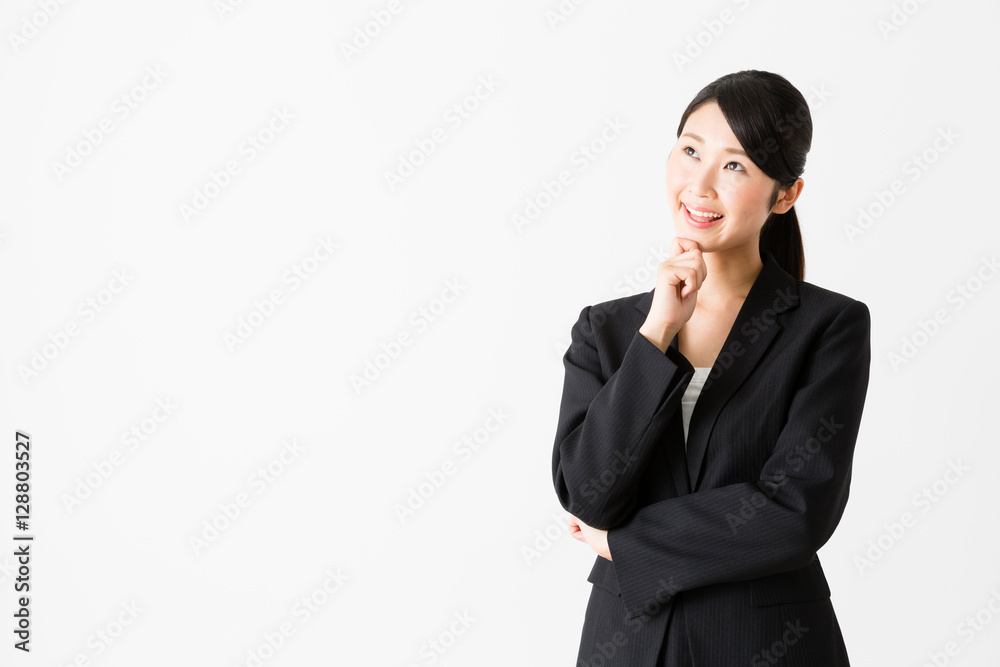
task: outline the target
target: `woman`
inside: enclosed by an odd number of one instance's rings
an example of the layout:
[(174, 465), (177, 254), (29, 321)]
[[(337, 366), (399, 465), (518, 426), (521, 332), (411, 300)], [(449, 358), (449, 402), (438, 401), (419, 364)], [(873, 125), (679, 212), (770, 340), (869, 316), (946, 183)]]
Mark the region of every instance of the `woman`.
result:
[(868, 386), (870, 359), (870, 313), (865, 303), (803, 281), (804, 255), (794, 205), (803, 189), (803, 171), (813, 129), (806, 100), (784, 77), (768, 72), (749, 70), (723, 76), (700, 91), (683, 114), (666, 170), (668, 200), (676, 233), (669, 258), (659, 265), (654, 290), (584, 307), (572, 329), (572, 342), (563, 359), (566, 373), (553, 456), (553, 478), (560, 504), (570, 513), (571, 534), (599, 554), (588, 579), (593, 585), (583, 626), (577, 666), (776, 665), (845, 666), (850, 662), (817, 553), (836, 528), (847, 503), (853, 454)]

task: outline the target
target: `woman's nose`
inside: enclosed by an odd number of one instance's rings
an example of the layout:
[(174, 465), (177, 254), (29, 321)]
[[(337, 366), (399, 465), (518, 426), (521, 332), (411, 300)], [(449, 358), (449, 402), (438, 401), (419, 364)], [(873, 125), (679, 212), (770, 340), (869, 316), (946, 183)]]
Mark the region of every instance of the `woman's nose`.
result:
[(696, 196), (705, 196), (711, 198), (714, 193), (714, 174), (708, 169), (697, 168), (692, 174), (689, 184), (689, 191)]

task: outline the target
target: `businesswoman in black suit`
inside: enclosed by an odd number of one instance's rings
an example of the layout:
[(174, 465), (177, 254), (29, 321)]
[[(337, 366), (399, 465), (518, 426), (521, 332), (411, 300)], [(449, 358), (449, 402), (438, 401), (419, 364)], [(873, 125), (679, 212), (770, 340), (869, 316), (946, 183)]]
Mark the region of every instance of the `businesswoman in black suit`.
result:
[(776, 665), (847, 666), (848, 655), (817, 553), (835, 530), (847, 504), (853, 455), (868, 386), (870, 362), (870, 312), (863, 302), (803, 281), (804, 255), (794, 205), (803, 189), (802, 175), (813, 129), (806, 100), (785, 78), (769, 72), (747, 70), (724, 76), (701, 90), (683, 113), (666, 169), (668, 202), (676, 233), (669, 258), (659, 265), (655, 287), (648, 292), (583, 307), (572, 329), (572, 342), (564, 357), (565, 378), (553, 455), (553, 479), (560, 504), (571, 514), (570, 531), (598, 554), (588, 579), (593, 585), (585, 616), (577, 665), (593, 667)]

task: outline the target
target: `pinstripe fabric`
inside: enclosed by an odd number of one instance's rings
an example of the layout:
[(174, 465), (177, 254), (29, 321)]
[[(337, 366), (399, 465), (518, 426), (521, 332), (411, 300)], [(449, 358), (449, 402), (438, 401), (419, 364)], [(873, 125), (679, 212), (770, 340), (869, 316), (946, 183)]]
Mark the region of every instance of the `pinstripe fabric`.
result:
[(587, 524), (607, 530), (612, 562), (598, 556), (588, 579), (594, 586), (585, 616), (578, 665), (827, 665), (838, 667), (850, 664), (817, 552), (838, 525), (848, 499), (852, 459), (867, 390), (870, 364), (870, 312), (864, 303), (788, 276), (770, 253), (763, 254), (764, 265), (741, 308), (692, 413), (685, 453), (680, 401), (694, 368), (678, 351), (676, 336), (664, 354), (638, 332), (651, 305), (653, 291), (584, 307), (572, 331), (572, 342), (563, 359), (566, 373), (552, 462), (554, 487), (562, 506)]

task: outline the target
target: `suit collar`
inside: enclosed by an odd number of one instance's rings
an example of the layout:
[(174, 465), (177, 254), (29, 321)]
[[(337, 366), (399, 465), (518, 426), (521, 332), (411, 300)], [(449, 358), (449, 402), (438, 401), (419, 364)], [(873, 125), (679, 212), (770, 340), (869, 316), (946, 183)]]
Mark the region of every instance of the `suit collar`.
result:
[[(783, 328), (784, 313), (799, 306), (798, 282), (780, 266), (770, 251), (762, 253), (763, 266), (741, 307), (723, 346), (702, 389), (691, 416), (687, 444), (687, 463), (689, 480), (691, 490), (697, 490), (710, 434), (721, 409), (754, 368), (774, 339)], [(687, 384), (695, 369), (678, 351), (678, 338), (676, 334), (669, 344), (676, 353), (671, 357), (677, 360), (686, 377), (682, 380)], [(651, 306), (653, 294), (651, 290), (637, 300), (635, 306), (645, 318)], [(675, 429), (675, 433), (683, 434), (682, 429)]]

